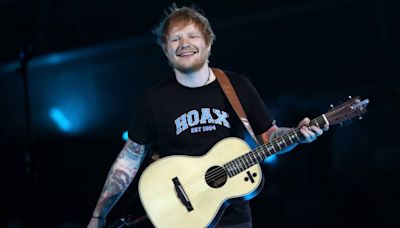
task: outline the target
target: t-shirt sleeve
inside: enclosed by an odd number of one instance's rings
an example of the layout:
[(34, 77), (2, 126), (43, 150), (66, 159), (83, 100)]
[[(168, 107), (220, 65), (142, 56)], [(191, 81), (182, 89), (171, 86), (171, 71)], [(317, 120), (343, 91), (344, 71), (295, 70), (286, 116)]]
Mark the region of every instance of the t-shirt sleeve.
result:
[(129, 139), (135, 142), (143, 145), (151, 143), (154, 138), (154, 132), (153, 127), (151, 110), (148, 104), (148, 99), (144, 95), (140, 100), (138, 105), (134, 107), (133, 113), (128, 134)]
[(244, 107), (246, 114), (255, 134), (258, 135), (263, 133), (269, 129), (273, 125), (274, 119), (270, 111), (267, 107), (254, 86), (248, 78), (244, 78), (245, 90), (244, 88), (245, 96), (239, 96), (239, 98)]

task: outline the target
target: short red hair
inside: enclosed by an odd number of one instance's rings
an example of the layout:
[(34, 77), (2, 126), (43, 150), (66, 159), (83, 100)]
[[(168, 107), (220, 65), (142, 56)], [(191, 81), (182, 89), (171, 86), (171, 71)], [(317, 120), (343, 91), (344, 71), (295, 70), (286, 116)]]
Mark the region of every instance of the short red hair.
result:
[(199, 29), (203, 36), (207, 45), (212, 44), (216, 37), (213, 31), (207, 18), (201, 13), (193, 7), (184, 7), (178, 8), (174, 3), (169, 9), (169, 14), (166, 10), (166, 15), (161, 21), (157, 27), (152, 31), (157, 37), (157, 43), (161, 46), (165, 45), (168, 38), (169, 33), (173, 27), (178, 27), (182, 28), (192, 23)]

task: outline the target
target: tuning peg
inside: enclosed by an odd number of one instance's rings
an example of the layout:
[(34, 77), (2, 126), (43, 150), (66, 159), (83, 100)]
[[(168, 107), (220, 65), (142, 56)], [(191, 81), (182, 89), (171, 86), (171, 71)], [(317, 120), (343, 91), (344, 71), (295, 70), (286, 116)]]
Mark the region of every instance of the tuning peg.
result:
[(361, 120), (364, 118), (361, 116), (359, 116), (358, 119)]
[(334, 105), (332, 104), (330, 106), (332, 110), (334, 107)]
[(349, 99), (352, 99), (352, 96), (348, 96)]

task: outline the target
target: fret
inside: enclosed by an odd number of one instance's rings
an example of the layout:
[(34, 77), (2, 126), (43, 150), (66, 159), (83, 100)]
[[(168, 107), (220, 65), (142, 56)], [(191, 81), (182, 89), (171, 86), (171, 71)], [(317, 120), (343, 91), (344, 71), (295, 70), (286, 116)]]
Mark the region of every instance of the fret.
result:
[(244, 161), (241, 155), (240, 157), (239, 157), (236, 159), (234, 160), (238, 160), (237, 161), (239, 165), (239, 172), (243, 171), (242, 170), (243, 165)]
[(246, 153), (245, 159), (246, 157), (246, 166), (248, 167), (252, 166), (250, 164), (249, 157)]
[(299, 143), (301, 141), (297, 133), (297, 131), (294, 131), (296, 137)]
[(278, 140), (274, 140), (272, 143), (273, 145), (274, 141), (279, 148), (279, 151), (283, 150), (282, 149), (282, 148), (279, 144)]
[(319, 129), (320, 127), (320, 126), (318, 122), (319, 121), (315, 121), (315, 124), (313, 125), (316, 125)]
[(260, 146), (258, 150), (257, 148), (257, 154), (260, 162), (263, 161), (264, 157), (266, 157), (264, 151), (263, 147), (261, 145), (261, 148)]
[(232, 176), (236, 175), (235, 174), (234, 171), (234, 167), (232, 163), (233, 162), (229, 162), (230, 171)]
[(253, 160), (252, 165), (258, 164), (259, 162), (259, 158), (258, 160), (257, 153), (256, 155), (253, 151), (251, 154), (252, 158), (252, 162)]
[(262, 160), (261, 159), (258, 152), (260, 149), (255, 150), (257, 151), (253, 151), (256, 153), (253, 153), (253, 155), (255, 159), (256, 163), (258, 163)]
[(283, 139), (284, 136), (281, 138), (283, 143), (285, 146), (286, 148), (288, 146), (284, 138)]
[(292, 133), (292, 131), (288, 133), (288, 139), (289, 139), (291, 144), (293, 144), (293, 142), (291, 138), (292, 138), (290, 134)]
[(247, 154), (250, 160), (250, 166), (248, 167), (250, 167), (257, 163), (257, 162), (254, 161), (254, 156), (252, 152), (251, 152)]
[(231, 177), (229, 165), (229, 162), (225, 164), (224, 167), (227, 171), (229, 177)]
[(246, 161), (244, 157), (242, 156), (240, 156), (241, 160), (240, 172), (244, 171), (246, 166)]
[(272, 142), (270, 143), (275, 153), (277, 151), (275, 147)]
[[(270, 142), (267, 146), (267, 149), (270, 155), (274, 154), (276, 151), (272, 144)], [(271, 150), (272, 152), (273, 153), (270, 152)]]
[(229, 177), (232, 177), (233, 176), (231, 170), (229, 166), (230, 166), (230, 163), (229, 162), (225, 164), (224, 167), (227, 171)]
[(257, 163), (259, 163), (261, 161), (260, 158), (258, 150), (259, 152), (259, 148), (256, 149), (256, 150), (252, 152), (255, 159), (256, 159)]
[(247, 168), (252, 166), (252, 162), (251, 157), (250, 158), (248, 154), (244, 155), (244, 156), (246, 159), (247, 163), (245, 168), (247, 169)]
[(231, 164), (233, 176), (237, 175), (238, 173), (237, 167), (235, 162), (233, 161), (230, 162)]
[[(259, 156), (263, 159), (262, 160), (267, 157), (267, 156), (263, 148), (263, 146), (261, 147), (260, 148), (262, 154)], [(268, 151), (267, 151), (268, 153), (270, 152)]]
[(247, 162), (248, 160), (248, 166), (245, 167), (247, 168), (251, 167), (253, 162), (252, 161), (251, 156), (250, 158), (248, 154), (245, 155)]
[(242, 156), (240, 156), (238, 161), (239, 165), (239, 172), (241, 172), (245, 169), (242, 168), (246, 165), (244, 165), (245, 162)]

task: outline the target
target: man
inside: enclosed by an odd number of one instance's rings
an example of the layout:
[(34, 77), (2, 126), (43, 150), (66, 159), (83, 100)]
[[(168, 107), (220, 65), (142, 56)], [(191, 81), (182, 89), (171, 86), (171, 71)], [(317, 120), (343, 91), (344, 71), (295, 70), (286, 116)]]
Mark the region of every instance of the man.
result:
[[(211, 46), (215, 37), (208, 21), (204, 16), (194, 9), (186, 7), (179, 8), (174, 5), (168, 14), (155, 31), (160, 45), (173, 69), (174, 75), (146, 92), (143, 97), (141, 104), (137, 107), (129, 133), (129, 138), (110, 170), (104, 187), (92, 216), (89, 227), (102, 227), (108, 213), (135, 177), (146, 151), (151, 147), (159, 151), (162, 157), (175, 154), (198, 155), (204, 154), (216, 143), (222, 139), (230, 136), (243, 137), (244, 131), (242, 124), (224, 95), (213, 71), (209, 68), (208, 61), (211, 50)], [(274, 124), (272, 117), (253, 86), (247, 78), (234, 73), (226, 72), (236, 91), (255, 133), (260, 135), (265, 143), (276, 137), (285, 133), (289, 128), (280, 128)], [(251, 227), (251, 215), (248, 201), (233, 204), (226, 209), (217, 226), (222, 227)], [(306, 118), (299, 123), (304, 138), (302, 142), (311, 142), (321, 135), (323, 130), (315, 126), (308, 126), (310, 120)], [(281, 152), (292, 150), (293, 146)], [(327, 130), (328, 126), (323, 129)]]

